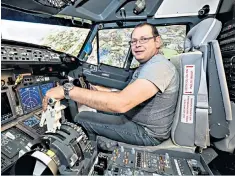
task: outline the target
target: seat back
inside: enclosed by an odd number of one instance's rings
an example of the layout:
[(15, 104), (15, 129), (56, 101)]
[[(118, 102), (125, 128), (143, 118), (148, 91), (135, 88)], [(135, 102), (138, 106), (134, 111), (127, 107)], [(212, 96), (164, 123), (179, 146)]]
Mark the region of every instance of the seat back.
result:
[[(210, 144), (209, 137), (209, 123), (210, 101), (208, 97), (208, 91), (210, 92), (211, 88), (208, 89), (207, 82), (208, 76), (207, 71), (208, 63), (208, 59), (210, 55), (210, 48), (208, 48), (208, 43), (211, 41), (216, 39), (219, 34), (221, 30), (222, 26), (221, 22), (213, 18), (207, 18), (192, 28), (187, 35), (185, 42), (185, 53), (175, 56), (170, 59), (172, 63), (176, 66), (180, 76), (180, 87), (178, 101), (175, 114), (175, 118), (173, 124), (171, 133), (172, 141), (177, 145), (191, 147), (197, 146), (205, 148)], [(221, 116), (221, 119), (225, 119), (225, 116)]]
[(196, 95), (198, 92), (200, 79), (200, 74), (202, 58), (202, 53), (199, 51), (194, 51), (196, 52), (184, 53), (179, 55), (171, 58), (170, 60), (176, 67), (179, 73), (180, 79), (180, 85), (179, 92), (178, 101), (175, 113), (175, 117), (172, 128), (171, 134), (173, 142), (178, 145), (182, 146), (193, 147), (195, 142), (195, 111)]

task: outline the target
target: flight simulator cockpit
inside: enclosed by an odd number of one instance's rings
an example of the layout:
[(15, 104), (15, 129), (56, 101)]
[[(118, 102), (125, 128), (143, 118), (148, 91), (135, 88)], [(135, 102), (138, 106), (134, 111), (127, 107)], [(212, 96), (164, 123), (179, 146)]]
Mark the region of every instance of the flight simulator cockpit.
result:
[[(216, 175), (233, 175), (235, 164), (235, 0), (228, 0), (198, 1), (192, 0), (115, 0), (1, 0), (1, 158), (1, 175), (104, 175), (108, 176), (117, 175)], [(159, 53), (174, 65), (179, 75), (179, 89), (169, 138), (157, 146), (149, 146), (135, 145), (108, 138), (101, 135), (93, 136), (89, 134), (85, 128), (76, 122), (77, 115), (88, 111), (92, 114), (99, 113), (99, 110), (66, 98), (59, 100), (50, 97), (46, 99), (46, 94), (51, 90), (71, 83), (76, 87), (88, 90), (93, 90), (98, 87), (103, 91), (118, 92), (123, 90), (129, 85), (137, 70), (142, 67), (133, 54), (130, 41), (134, 28), (141, 23), (148, 23), (157, 28), (161, 42)], [(46, 100), (47, 108), (43, 109)]]

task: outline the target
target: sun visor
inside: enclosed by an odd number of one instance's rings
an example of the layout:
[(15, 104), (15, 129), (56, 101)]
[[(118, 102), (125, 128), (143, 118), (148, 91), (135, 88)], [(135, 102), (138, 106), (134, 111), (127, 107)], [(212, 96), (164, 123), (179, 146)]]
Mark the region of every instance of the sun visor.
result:
[[(155, 14), (154, 18), (167, 18), (171, 17), (190, 16), (194, 16), (201, 15), (199, 14), (200, 12), (202, 16), (204, 14), (202, 13), (211, 14), (216, 14), (219, 4), (220, 0), (177, 0), (164, 0)], [(206, 9), (203, 9), (203, 7), (206, 7)]]

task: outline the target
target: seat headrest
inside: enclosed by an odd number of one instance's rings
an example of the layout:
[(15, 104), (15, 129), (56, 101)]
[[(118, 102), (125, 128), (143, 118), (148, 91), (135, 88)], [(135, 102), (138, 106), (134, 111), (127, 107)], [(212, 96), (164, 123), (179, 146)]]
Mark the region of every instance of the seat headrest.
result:
[(221, 22), (214, 18), (207, 18), (199, 23), (190, 30), (187, 35), (185, 40), (184, 45), (185, 52), (188, 52), (194, 49), (196, 49), (200, 48), (200, 46), (207, 43), (212, 40), (215, 40), (218, 36), (220, 32), (222, 27), (222, 23)]

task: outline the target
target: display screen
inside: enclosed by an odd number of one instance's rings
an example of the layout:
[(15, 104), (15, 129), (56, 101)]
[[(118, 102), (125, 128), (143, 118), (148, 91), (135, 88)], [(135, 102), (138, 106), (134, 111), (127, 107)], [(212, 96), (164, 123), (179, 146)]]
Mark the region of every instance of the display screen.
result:
[(53, 83), (47, 83), (45, 84), (40, 85), (40, 87), (43, 97), (45, 96), (47, 91), (55, 86), (54, 85)]
[(24, 125), (29, 127), (33, 127), (38, 124), (40, 123), (40, 119), (39, 121), (36, 117), (33, 116), (23, 121)]
[(12, 116), (12, 111), (11, 109), (9, 100), (6, 92), (2, 92), (1, 95), (1, 121), (3, 117), (8, 116), (8, 117)]
[(29, 142), (31, 142), (32, 138), (24, 133), (20, 130), (15, 127), (11, 127), (13, 128), (8, 129), (5, 131), (1, 133), (1, 152), (5, 155), (10, 159), (18, 155), (18, 153), (22, 148), (23, 150), (28, 143)]
[(20, 88), (19, 90), (19, 94), (21, 101), (22, 106), (24, 113), (28, 113), (42, 106), (42, 101), (40, 96), (39, 87), (40, 86), (33, 86), (31, 87)]

